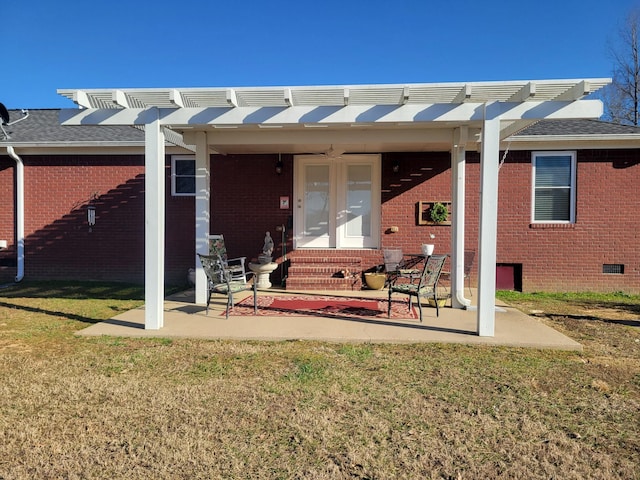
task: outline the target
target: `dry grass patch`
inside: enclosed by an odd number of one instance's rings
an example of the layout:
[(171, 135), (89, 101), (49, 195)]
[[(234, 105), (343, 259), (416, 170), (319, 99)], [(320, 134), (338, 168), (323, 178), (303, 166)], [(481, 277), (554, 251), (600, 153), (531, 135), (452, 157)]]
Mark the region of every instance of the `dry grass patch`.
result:
[(640, 454), (637, 431), (640, 402), (640, 369), (632, 362), (627, 373), (613, 363), (603, 363), (605, 349), (598, 349), (597, 362), (588, 349), (584, 353), (447, 345), (380, 345), (307, 342), (251, 342), (75, 337), (72, 332), (141, 301), (133, 295), (119, 295), (116, 288), (98, 299), (71, 299), (62, 290), (42, 298), (33, 293), (23, 297), (19, 290), (0, 292), (0, 477), (5, 479), (40, 478), (187, 478), (306, 478), (313, 479), (370, 478), (385, 479), (408, 478), (460, 479), (475, 478), (639, 478)]

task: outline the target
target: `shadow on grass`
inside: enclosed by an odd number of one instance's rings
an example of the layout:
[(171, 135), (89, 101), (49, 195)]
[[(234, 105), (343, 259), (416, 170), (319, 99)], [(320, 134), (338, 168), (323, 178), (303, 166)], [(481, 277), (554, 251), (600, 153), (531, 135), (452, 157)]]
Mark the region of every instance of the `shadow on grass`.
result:
[[(76, 299), (96, 299), (103, 300), (107, 299), (120, 300), (144, 300), (144, 286), (137, 284), (106, 282), (84, 282), (62, 281), (35, 281), (7, 285), (5, 289), (0, 289), (0, 297), (11, 298), (53, 298)], [(165, 291), (165, 296), (183, 290), (185, 286), (166, 286)]]
[(11, 298), (53, 298), (76, 299), (103, 299), (126, 300), (142, 300), (144, 297), (144, 287), (140, 285), (119, 283), (91, 282), (51, 281), (25, 282), (7, 286), (8, 287), (0, 291), (0, 297)]
[[(40, 281), (39, 281), (9, 284), (0, 290), (0, 298), (6, 301), (0, 301), (0, 307), (32, 313), (46, 315), (63, 319), (81, 322), (87, 324), (96, 324), (106, 320), (103, 318), (96, 318), (57, 310), (11, 303), (10, 299), (15, 298), (85, 300), (144, 301), (144, 287), (136, 284), (105, 282)], [(114, 316), (125, 311), (116, 306), (110, 306)], [(181, 287), (167, 287), (167, 295), (179, 291)]]
[[(599, 321), (605, 323), (635, 327), (640, 327), (640, 295), (630, 295), (619, 292), (613, 293), (532, 293), (498, 292), (497, 297), (508, 303), (520, 305), (532, 302), (543, 311), (536, 313), (528, 313), (532, 316), (543, 317), (563, 317), (580, 321)], [(611, 310), (625, 316), (630, 316), (638, 318), (607, 318), (606, 316)], [(570, 305), (570, 310), (564, 307)], [(584, 314), (578, 313), (584, 310)]]
[(602, 317), (585, 315), (565, 314), (549, 312), (548, 313), (531, 315), (531, 316), (542, 317), (551, 319), (556, 318), (566, 318), (578, 321), (596, 321), (609, 324), (636, 327), (640, 328), (640, 319), (636, 320), (630, 319), (611, 319)]
[(101, 322), (104, 319), (98, 319), (74, 314), (70, 313), (50, 310), (45, 309), (14, 304), (0, 301), (0, 307), (4, 307), (9, 309), (20, 310), (27, 312), (40, 314), (62, 318), (68, 320), (73, 320), (85, 323), (94, 324)]

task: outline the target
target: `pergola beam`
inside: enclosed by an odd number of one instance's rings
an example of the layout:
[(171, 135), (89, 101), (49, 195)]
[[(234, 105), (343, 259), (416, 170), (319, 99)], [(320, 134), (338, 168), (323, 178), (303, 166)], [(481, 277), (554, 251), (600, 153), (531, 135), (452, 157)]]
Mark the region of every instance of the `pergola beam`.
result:
[(584, 80), (577, 83), (555, 98), (554, 100), (559, 101), (570, 101), (579, 99), (585, 96), (590, 94), (592, 90), (591, 85), (589, 81)]
[[(227, 145), (248, 144), (274, 145), (287, 144), (316, 144), (320, 143), (345, 144), (388, 143), (392, 144), (413, 143), (427, 143), (449, 144), (451, 137), (451, 128), (433, 128), (396, 130), (392, 128), (381, 128), (359, 129), (348, 129), (350, 130), (314, 129), (297, 129), (294, 136), (291, 129), (253, 129), (249, 131), (244, 129), (216, 129), (207, 132), (208, 142), (211, 145), (223, 146)], [(194, 132), (185, 131), (183, 138), (186, 143), (191, 144), (195, 142)], [(480, 129), (472, 130), (472, 134), (478, 134)]]
[(511, 97), (508, 101), (515, 102), (521, 102), (528, 101), (534, 98), (536, 94), (536, 84), (533, 82), (529, 82), (523, 86), (520, 90)]
[(116, 105), (122, 108), (127, 109), (131, 107), (131, 106), (127, 98), (125, 93), (121, 90), (115, 90), (112, 94), (112, 102)]
[(463, 103), (469, 101), (472, 95), (472, 91), (473, 91), (472, 85), (468, 84), (465, 84), (460, 90), (453, 100), (452, 103)]

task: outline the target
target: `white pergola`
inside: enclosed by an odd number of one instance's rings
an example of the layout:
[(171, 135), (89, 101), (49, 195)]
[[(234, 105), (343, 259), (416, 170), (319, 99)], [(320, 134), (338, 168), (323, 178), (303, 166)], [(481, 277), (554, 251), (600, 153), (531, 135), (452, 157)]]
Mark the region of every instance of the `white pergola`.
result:
[(481, 153), (480, 208), (478, 256), (479, 265), (477, 321), (478, 336), (493, 336), (495, 324), (495, 291), (499, 153), (501, 142), (528, 125), (543, 119), (599, 118), (603, 112), (602, 102), (584, 98), (611, 82), (608, 78), (591, 79), (386, 85), (213, 88), (111, 89), (59, 89), (59, 94), (75, 102), (81, 109), (61, 110), (60, 122), (64, 125), (126, 125), (143, 127), (145, 131), (145, 329), (161, 329), (164, 322), (165, 142), (194, 150), (196, 159), (196, 201), (195, 230), (196, 303), (204, 303), (206, 298), (206, 280), (196, 253), (207, 253), (209, 228), (209, 191), (210, 153), (324, 153), (332, 151), (363, 153), (414, 151), (450, 151), (452, 174), (452, 243), (451, 247), (453, 307), (467, 308), (470, 302), (464, 298), (463, 269), (464, 247), (465, 152), (470, 149)]

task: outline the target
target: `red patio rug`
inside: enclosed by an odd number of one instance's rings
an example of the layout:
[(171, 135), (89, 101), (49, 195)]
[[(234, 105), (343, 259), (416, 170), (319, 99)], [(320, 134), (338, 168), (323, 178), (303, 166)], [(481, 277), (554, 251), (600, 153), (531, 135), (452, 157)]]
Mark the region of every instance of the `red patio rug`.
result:
[[(386, 299), (378, 299), (355, 297), (344, 297), (317, 295), (286, 295), (280, 296), (258, 295), (258, 315), (265, 316), (305, 316), (367, 318), (387, 318), (388, 303)], [(408, 301), (392, 300), (391, 318), (418, 318), (417, 311), (415, 307), (409, 312)], [(230, 312), (230, 316), (237, 316), (254, 315), (253, 302), (253, 297), (249, 296), (236, 304)]]

